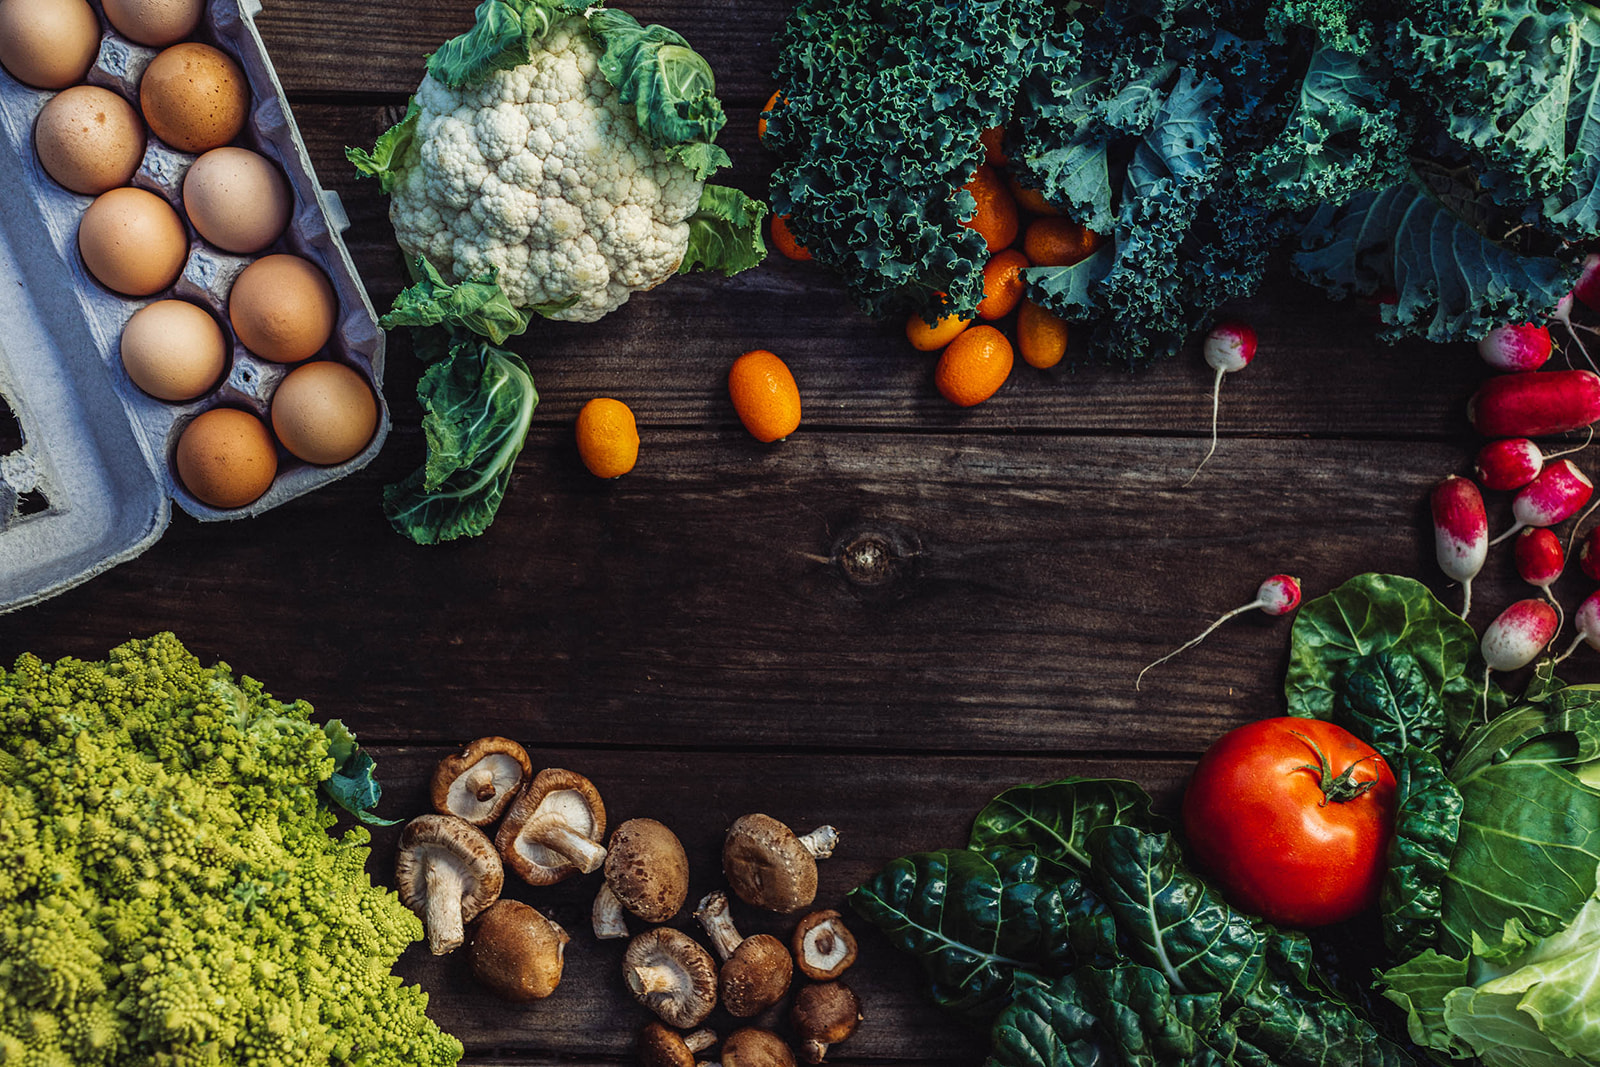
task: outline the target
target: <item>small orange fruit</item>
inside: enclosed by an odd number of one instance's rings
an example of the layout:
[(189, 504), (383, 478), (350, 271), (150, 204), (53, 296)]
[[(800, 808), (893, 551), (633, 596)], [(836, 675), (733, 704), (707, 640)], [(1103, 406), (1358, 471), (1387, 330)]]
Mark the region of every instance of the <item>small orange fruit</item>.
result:
[(962, 333), (946, 347), (935, 370), (935, 384), (940, 394), (953, 403), (966, 408), (975, 405), (991, 397), (1008, 378), (1014, 362), (1012, 346), (1003, 333), (990, 325), (978, 325)]
[(1020, 272), (1030, 265), (1025, 255), (1013, 249), (1005, 249), (992, 256), (984, 268), (984, 295), (977, 308), (978, 318), (991, 321), (1002, 318), (1016, 308), (1023, 298), (1026, 286)]
[(1003, 147), (1005, 131), (1003, 127), (994, 127), (983, 130), (980, 136), (980, 141), (985, 153), (985, 163), (998, 166), (1007, 162), (1007, 158), (1004, 154)]
[(987, 250), (992, 253), (1008, 246), (1015, 240), (1019, 227), (1017, 207), (999, 174), (993, 167), (984, 164), (978, 167), (973, 178), (964, 188), (974, 196), (977, 211), (963, 225), (976, 230), (985, 240)]
[(792, 260), (801, 261), (810, 261), (814, 258), (809, 251), (797, 242), (787, 223), (788, 215), (774, 215), (770, 219), (770, 231), (773, 244), (781, 254)]
[(1032, 264), (1040, 266), (1071, 266), (1087, 258), (1101, 245), (1103, 238), (1074, 221), (1061, 217), (1046, 217), (1032, 220), (1024, 236), (1024, 250)]
[(594, 398), (581, 409), (577, 419), (576, 432), (579, 454), (586, 467), (598, 478), (617, 478), (633, 469), (638, 456), (639, 439), (634, 415), (625, 403), (611, 398)]
[(1031, 366), (1042, 369), (1053, 367), (1061, 361), (1067, 348), (1068, 328), (1066, 321), (1029, 300), (1023, 299), (1018, 314), (1016, 328), (1018, 349), (1024, 361)]
[(741, 355), (731, 367), (728, 379), (729, 393), (736, 411), (745, 427), (757, 440), (768, 443), (785, 438), (798, 427), (801, 417), (801, 404), (798, 388), (790, 371), (780, 358), (767, 350), (754, 350)]
[(767, 127), (767, 114), (775, 110), (780, 100), (781, 90), (775, 90), (771, 95), (762, 109), (761, 115), (758, 119), (758, 140), (764, 140)]
[(965, 330), (974, 320), (951, 313), (940, 318), (930, 326), (919, 312), (913, 312), (907, 320), (905, 330), (908, 340), (915, 349), (926, 352), (937, 351), (945, 346)]
[(1060, 214), (1059, 209), (1048, 201), (1040, 191), (1024, 187), (1014, 175), (1007, 174), (1007, 183), (1009, 189), (1020, 208), (1034, 215), (1055, 216)]

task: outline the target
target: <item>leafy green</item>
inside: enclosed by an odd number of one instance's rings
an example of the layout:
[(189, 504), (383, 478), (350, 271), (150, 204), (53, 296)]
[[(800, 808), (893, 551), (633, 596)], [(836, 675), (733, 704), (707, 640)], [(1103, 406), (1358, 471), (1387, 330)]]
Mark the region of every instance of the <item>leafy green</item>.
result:
[(420, 109), (416, 99), (411, 97), (403, 118), (378, 138), (371, 153), (356, 147), (346, 147), (346, 157), (355, 167), (359, 175), (379, 178), (381, 193), (390, 194), (403, 175), (402, 162), (415, 138)]
[(699, 269), (720, 271), (725, 275), (731, 275), (755, 266), (765, 257), (767, 251), (762, 235), (762, 221), (767, 211), (766, 205), (733, 188), (708, 184), (703, 188), (698, 211), (689, 219), (690, 235), (687, 252), (678, 269), (679, 274)]
[(373, 812), (381, 798), (382, 790), (375, 774), (376, 764), (372, 757), (358, 745), (352, 732), (339, 719), (330, 719), (322, 725), (328, 739), (329, 753), (334, 762), (332, 774), (320, 787), (329, 799), (363, 823), (378, 826), (394, 825), (402, 820), (380, 818)]
[(1431, 752), (1443, 742), (1444, 717), (1439, 700), (1420, 663), (1410, 654), (1392, 647), (1384, 651), (1354, 659), (1346, 665), (1341, 683), (1336, 689), (1332, 721), (1384, 752), (1400, 753), (1412, 746)]
[(424, 466), (402, 482), (385, 488), (384, 512), (396, 529), (421, 545), (481, 534), (493, 520), (503, 498), (539, 398), (526, 364), (517, 356), (477, 340), (455, 344), (448, 357), (427, 367), (417, 389), (425, 410), (423, 425), (429, 452)]
[(968, 847), (979, 850), (1000, 847), (1028, 849), (1080, 876), (1088, 871), (1091, 861), (1087, 843), (1088, 834), (1102, 826), (1127, 825), (1155, 832), (1163, 827), (1150, 811), (1149, 796), (1134, 783), (1115, 779), (1070, 778), (1044, 784), (1014, 786), (995, 797), (976, 817)]
[(382, 328), (443, 326), (484, 336), (497, 345), (504, 344), (509, 337), (522, 334), (531, 322), (529, 310), (516, 308), (497, 283), (497, 270), (451, 285), (427, 259), (419, 256), (413, 263), (419, 280), (398, 294), (390, 311), (379, 319)]
[(535, 45), (543, 39), (558, 18), (583, 12), (585, 5), (564, 0), (483, 0), (476, 9), (472, 29), (442, 44), (428, 59), (428, 73), (438, 81), (453, 88), (480, 84), (497, 71), (510, 70), (527, 63)]
[(1439, 942), (1442, 910), (1442, 888), (1449, 871), (1459, 831), (1463, 797), (1432, 751), (1412, 745), (1387, 758), (1396, 779), (1396, 823), (1379, 902), (1385, 945), (1398, 957), (1413, 955)]

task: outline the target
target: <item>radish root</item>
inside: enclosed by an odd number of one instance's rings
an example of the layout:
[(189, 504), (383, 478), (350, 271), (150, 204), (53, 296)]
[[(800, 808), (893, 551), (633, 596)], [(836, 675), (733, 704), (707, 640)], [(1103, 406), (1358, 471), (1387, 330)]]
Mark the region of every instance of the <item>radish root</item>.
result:
[(1136, 679), (1135, 690), (1139, 691), (1144, 676), (1150, 670), (1171, 659), (1202, 641), (1224, 623), (1239, 614), (1266, 606), (1265, 599), (1258, 599), (1253, 602), (1231, 610), (1221, 616), (1197, 636), (1171, 652), (1148, 665), (1140, 671)]
[(1227, 371), (1222, 368), (1217, 368), (1213, 391), (1213, 407), (1211, 427), (1211, 438), (1210, 447), (1207, 453), (1182, 487), (1186, 488), (1192, 484), (1199, 475), (1206, 464), (1215, 453), (1218, 443), (1218, 423), (1220, 396), (1220, 387)]

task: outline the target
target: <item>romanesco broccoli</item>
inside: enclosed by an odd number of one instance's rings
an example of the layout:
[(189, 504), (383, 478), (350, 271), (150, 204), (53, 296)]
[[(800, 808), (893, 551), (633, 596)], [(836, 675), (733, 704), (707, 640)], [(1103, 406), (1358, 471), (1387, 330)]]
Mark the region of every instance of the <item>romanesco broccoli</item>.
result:
[[(463, 1047), (425, 1017), (426, 994), (388, 973), (396, 956), (423, 933), (419, 919), (364, 874), (370, 836), (361, 826), (330, 837), (336, 818), (319, 798), (319, 786), (335, 773), (329, 731), (310, 721), (310, 705), (275, 701), (253, 678), (235, 677), (224, 663), (206, 669), (171, 633), (118, 646), (103, 663), (64, 659), (51, 666), (28, 654), (0, 676), (0, 1064), (10, 1067), (57, 1065), (352, 1065), (454, 1065)], [(348, 732), (330, 722), (333, 738), (348, 741)]]

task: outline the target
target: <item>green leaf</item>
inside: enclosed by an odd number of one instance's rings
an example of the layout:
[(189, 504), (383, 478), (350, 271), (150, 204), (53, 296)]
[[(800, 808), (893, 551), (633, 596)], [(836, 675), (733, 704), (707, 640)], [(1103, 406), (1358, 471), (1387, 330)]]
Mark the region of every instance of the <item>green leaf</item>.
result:
[(1397, 756), (1411, 746), (1430, 751), (1437, 750), (1444, 738), (1444, 715), (1438, 696), (1417, 658), (1396, 646), (1376, 654), (1360, 657), (1347, 663), (1335, 695), (1332, 721), (1387, 755)]
[(1395, 649), (1410, 656), (1426, 677), (1428, 685), (1443, 706), (1448, 737), (1458, 740), (1479, 716), (1483, 687), (1477, 636), (1463, 620), (1443, 606), (1423, 584), (1409, 578), (1369, 573), (1351, 579), (1332, 592), (1301, 605), (1292, 628), (1285, 691), (1289, 714), (1332, 720), (1342, 684), (1356, 661)]
[(1468, 964), (1466, 960), (1453, 958), (1428, 949), (1383, 973), (1380, 978), (1384, 996), (1406, 1012), (1408, 1035), (1415, 1044), (1461, 1058), (1472, 1055), (1471, 1048), (1451, 1033), (1445, 1022), (1445, 1001), (1451, 991), (1467, 983)]
[(380, 818), (373, 813), (381, 798), (382, 788), (375, 775), (376, 762), (357, 743), (354, 735), (340, 719), (330, 719), (322, 725), (329, 742), (329, 753), (334, 761), (334, 773), (319, 787), (328, 798), (364, 824), (376, 826), (394, 825), (402, 820)]
[(1513, 919), (1537, 936), (1548, 936), (1567, 924), (1596, 889), (1596, 868), (1600, 861), (1600, 790), (1584, 783), (1574, 771), (1600, 754), (1600, 687), (1580, 686), (1560, 690), (1544, 703), (1512, 709), (1471, 733), (1449, 772), (1464, 801), (1458, 841), (1442, 896), (1442, 949), (1461, 955), (1472, 946), (1474, 936), (1494, 937)]
[(522, 334), (532, 320), (529, 311), (515, 307), (497, 283), (498, 271), (490, 271), (452, 286), (425, 257), (417, 256), (413, 266), (420, 280), (398, 294), (390, 311), (379, 319), (382, 328), (444, 326), (486, 337), (495, 345), (504, 344), (509, 337)]
[(1439, 943), (1443, 888), (1457, 840), (1463, 798), (1434, 754), (1412, 745), (1388, 760), (1396, 779), (1396, 821), (1379, 902), (1385, 944), (1398, 959), (1412, 956)]
[(476, 9), (474, 26), (465, 33), (446, 42), (427, 59), (428, 74), (453, 89), (480, 84), (496, 72), (513, 69), (528, 62), (535, 45), (545, 37), (556, 19), (583, 12), (585, 5), (564, 0), (483, 0)]
[(651, 146), (663, 150), (692, 169), (699, 180), (732, 162), (725, 152), (711, 144), (727, 120), (715, 91), (715, 76), (709, 64), (679, 33), (660, 25), (642, 26), (626, 12), (601, 8), (589, 13), (589, 30), (604, 49), (599, 65), (608, 82), (619, 90), (622, 104), (634, 104), (638, 128)]
[(538, 398), (531, 375), (520, 357), (477, 341), (456, 345), (449, 357), (428, 367), (418, 385), (418, 395), (425, 409), (423, 424), (428, 446), (427, 463), (407, 479), (384, 490), (384, 511), (394, 528), (423, 545), (482, 533), (492, 522), (509, 483), (516, 458), (521, 452)]
[(388, 195), (403, 177), (406, 167), (415, 162), (407, 157), (415, 139), (420, 108), (413, 95), (402, 119), (379, 137), (371, 153), (350, 146), (345, 149), (346, 157), (355, 167), (360, 176), (375, 176), (379, 178), (381, 192)]
[(848, 896), (853, 908), (885, 933), (894, 947), (917, 958), (930, 982), (932, 997), (942, 1006), (973, 1021), (986, 1022), (1010, 1001), (1018, 985), (1066, 970), (1078, 957), (1074, 944), (1104, 950), (1110, 947), (1104, 907), (1076, 881), (1029, 851), (1000, 848), (984, 851), (948, 850), (918, 854), (895, 860)]
[(976, 816), (969, 847), (976, 850), (1004, 847), (1027, 849), (1081, 876), (1089, 871), (1088, 834), (1103, 826), (1124, 824), (1151, 831), (1162, 830), (1161, 821), (1151, 813), (1149, 796), (1134, 782), (1110, 779), (1070, 778), (1050, 783), (1012, 787), (998, 795)]
[(767, 253), (762, 234), (762, 220), (766, 214), (766, 205), (733, 188), (709, 184), (703, 187), (698, 211), (689, 219), (690, 237), (684, 258), (677, 271), (681, 274), (699, 269), (720, 271), (729, 276), (758, 265)]

